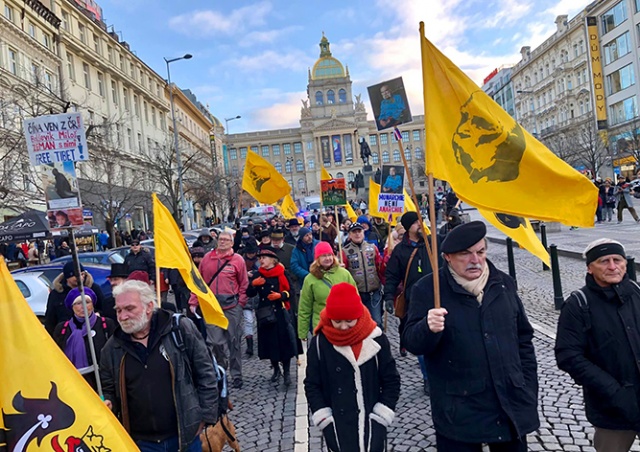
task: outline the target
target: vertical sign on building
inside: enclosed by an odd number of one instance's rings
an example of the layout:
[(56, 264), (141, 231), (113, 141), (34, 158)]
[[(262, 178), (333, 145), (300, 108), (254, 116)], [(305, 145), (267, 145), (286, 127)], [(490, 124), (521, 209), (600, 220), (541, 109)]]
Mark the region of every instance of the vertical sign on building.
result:
[(601, 49), (597, 24), (597, 17), (589, 16), (586, 19), (591, 67), (594, 101), (596, 116), (598, 130), (602, 130), (607, 128), (607, 117), (605, 97), (603, 71), (602, 73)]
[(328, 166), (332, 163), (331, 162), (330, 141), (329, 136), (323, 136), (320, 138), (322, 155), (324, 166)]
[(341, 139), (340, 135), (333, 135), (331, 138), (332, 141), (333, 151), (334, 162), (336, 162), (336, 164), (341, 164), (342, 160), (342, 152)]

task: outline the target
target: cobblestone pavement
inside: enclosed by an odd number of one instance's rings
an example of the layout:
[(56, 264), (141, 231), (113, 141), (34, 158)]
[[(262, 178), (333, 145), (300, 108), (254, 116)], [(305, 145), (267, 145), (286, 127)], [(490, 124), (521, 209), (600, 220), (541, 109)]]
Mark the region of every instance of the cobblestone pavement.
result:
[[(528, 436), (529, 451), (595, 451), (591, 445), (593, 429), (585, 418), (581, 391), (568, 376), (556, 367), (553, 349), (558, 312), (554, 308), (551, 272), (542, 270), (541, 262), (524, 250), (515, 249), (517, 279), (520, 294), (531, 322), (536, 328), (534, 342), (538, 359), (540, 429)], [(243, 361), (245, 387), (231, 395), (236, 409), (231, 413), (243, 451), (302, 451), (316, 452), (324, 450), (320, 432), (308, 422), (308, 442), (301, 438), (295, 446), (295, 416), (296, 392), (295, 383), (286, 392), (282, 384), (276, 385), (268, 381), (271, 371), (269, 364), (254, 358)], [(423, 394), (421, 374), (415, 356), (400, 357), (398, 349), (397, 319), (389, 317), (387, 331), (402, 379), (402, 389), (394, 422), (389, 432), (389, 451), (435, 451), (435, 434), (431, 418), (429, 398)], [(565, 297), (584, 283), (585, 265), (581, 260), (560, 257), (561, 275)], [(489, 258), (500, 269), (507, 270), (506, 251), (504, 245), (493, 243), (489, 245)], [(640, 452), (640, 446), (637, 441), (631, 450)], [(300, 378), (304, 377), (304, 369), (299, 369)]]

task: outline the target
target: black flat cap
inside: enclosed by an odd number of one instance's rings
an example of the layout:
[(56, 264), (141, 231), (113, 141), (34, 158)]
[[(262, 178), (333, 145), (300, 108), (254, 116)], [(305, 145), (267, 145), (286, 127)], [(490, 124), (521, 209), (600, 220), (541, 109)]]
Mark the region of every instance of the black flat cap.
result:
[(477, 243), (486, 236), (486, 225), (481, 221), (473, 221), (468, 223), (462, 224), (456, 227), (450, 231), (444, 240), (441, 246), (441, 252), (449, 254), (460, 252), (466, 250)]

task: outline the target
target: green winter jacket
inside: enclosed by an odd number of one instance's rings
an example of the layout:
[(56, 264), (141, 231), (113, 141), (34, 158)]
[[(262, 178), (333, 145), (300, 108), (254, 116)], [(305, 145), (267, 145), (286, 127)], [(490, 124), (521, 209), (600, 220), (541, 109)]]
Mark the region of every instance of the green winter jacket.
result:
[(330, 290), (330, 286), (343, 282), (349, 283), (356, 287), (356, 283), (349, 271), (339, 266), (335, 266), (323, 274), (323, 279), (319, 279), (310, 273), (305, 277), (300, 296), (298, 315), (298, 335), (300, 339), (306, 339), (309, 331), (310, 321), (312, 321), (312, 329), (315, 329), (320, 319), (320, 312), (324, 309)]

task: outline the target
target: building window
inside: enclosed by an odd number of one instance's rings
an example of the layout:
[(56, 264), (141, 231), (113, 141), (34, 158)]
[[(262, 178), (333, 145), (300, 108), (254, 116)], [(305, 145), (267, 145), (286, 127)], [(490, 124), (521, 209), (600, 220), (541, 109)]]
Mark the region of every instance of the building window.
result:
[(610, 9), (601, 16), (601, 19), (603, 34), (610, 32), (627, 19), (627, 15), (626, 0), (623, 0)]
[(66, 11), (62, 10), (61, 14), (62, 16), (62, 27), (66, 32), (70, 31), (70, 28), (69, 23), (70, 25), (69, 17), (69, 13)]
[(314, 170), (315, 168), (315, 160), (313, 159), (308, 159), (308, 169), (310, 170)]
[(328, 90), (327, 93), (327, 104), (334, 104), (335, 102), (335, 94), (333, 90)]
[(402, 131), (402, 138), (403, 142), (408, 142), (409, 140), (409, 131)]
[(285, 144), (283, 144), (283, 151), (284, 155), (291, 155), (291, 145), (287, 143)]
[(285, 171), (287, 174), (292, 173), (292, 162), (291, 160), (287, 160), (285, 164)]
[(421, 160), (423, 158), (422, 151), (420, 148), (416, 148), (415, 151), (415, 157), (417, 160)]
[(628, 121), (636, 117), (637, 107), (636, 98), (637, 97), (633, 96), (621, 101), (614, 104), (609, 107), (610, 114), (609, 114), (611, 125), (618, 124), (623, 122)]
[(32, 74), (32, 82), (36, 85), (40, 83), (40, 68), (37, 64), (33, 63), (32, 64), (31, 70)]
[(346, 90), (341, 88), (338, 93), (339, 99), (339, 103), (346, 103)]
[(419, 130), (415, 130), (412, 132), (413, 136), (413, 141), (420, 141), (420, 132)]
[(52, 91), (53, 93), (54, 83), (54, 75), (47, 71), (45, 71), (45, 85), (51, 93)]
[(317, 91), (315, 95), (316, 103), (316, 105), (323, 105), (323, 95), (322, 91)]
[(9, 69), (12, 74), (17, 75), (17, 52), (9, 47), (8, 53), (9, 61)]
[(296, 171), (298, 172), (302, 172), (304, 171), (304, 167), (303, 162), (301, 159), (298, 159), (296, 162)]
[(119, 104), (119, 99), (117, 87), (117, 83), (116, 82), (112, 80), (111, 82), (112, 96), (113, 102), (115, 106), (118, 106)]
[(145, 101), (143, 101), (143, 108), (145, 120), (146, 123), (149, 123), (148, 110), (147, 102)]
[(93, 37), (94, 45), (94, 49), (97, 54), (102, 55), (102, 47), (101, 45), (99, 36), (94, 34)]
[(635, 11), (636, 13), (640, 12), (640, 0), (635, 0)]
[(635, 84), (635, 76), (633, 68), (633, 64), (632, 63), (606, 76), (606, 81), (605, 85), (607, 94), (611, 95), (629, 87)]
[(383, 164), (388, 163), (390, 163), (389, 151), (383, 151), (382, 156), (382, 160)]
[(111, 46), (107, 46), (108, 60), (109, 62), (113, 64), (114, 63), (113, 56), (113, 49)]
[(86, 34), (84, 25), (80, 24), (78, 24), (79, 36), (81, 42), (86, 44)]
[(140, 112), (139, 105), (138, 96), (136, 95), (133, 96), (134, 112), (136, 116), (139, 116)]
[(344, 174), (342, 172), (338, 172), (337, 174), (336, 172), (336, 179), (340, 179), (344, 178)]
[(231, 148), (229, 151), (230, 155), (230, 158), (233, 160), (237, 160), (237, 150), (235, 148)]
[(83, 63), (83, 67), (84, 83), (85, 87), (90, 90), (91, 89), (91, 85), (90, 70), (89, 66), (87, 63)]
[(102, 97), (104, 97), (105, 93), (104, 92), (104, 74), (103, 74), (99, 72), (97, 73), (98, 87), (98, 94)]
[(307, 144), (307, 149), (308, 151), (312, 151), (313, 149), (313, 143), (312, 141), (308, 141)]
[(278, 144), (272, 146), (273, 156), (280, 156), (280, 145), (276, 145)]
[(127, 130), (127, 138), (128, 146), (129, 150), (133, 150), (133, 138), (132, 131), (129, 127)]
[(282, 166), (281, 162), (276, 162), (274, 165), (274, 167), (278, 173), (281, 173), (282, 171)]
[(245, 147), (241, 147), (240, 150), (240, 156), (242, 159), (246, 159), (247, 153), (247, 148)]
[(67, 53), (67, 70), (69, 73), (69, 78), (75, 82), (76, 80), (76, 70), (75, 65), (73, 59), (73, 55), (68, 52)]
[(603, 45), (605, 66), (615, 61), (623, 56), (627, 54), (631, 51), (630, 35), (628, 31), (627, 31), (604, 46)]
[(152, 106), (151, 110), (152, 124), (157, 127), (156, 111), (155, 107)]
[(377, 152), (373, 152), (372, 154), (372, 158), (373, 164), (379, 164), (379, 154)]
[(298, 180), (298, 191), (303, 191), (305, 188), (305, 180), (301, 178), (299, 179)]
[(390, 136), (391, 134), (391, 141), (392, 143), (396, 143), (397, 141), (397, 137), (396, 139), (395, 133), (391, 133)]
[(123, 55), (122, 54), (118, 54), (119, 59), (119, 63), (120, 69), (124, 74), (125, 71), (125, 59)]
[(47, 49), (51, 49), (51, 38), (48, 34), (44, 33), (43, 34), (43, 44)]
[(387, 145), (388, 143), (388, 135), (385, 133), (381, 134), (380, 135), (380, 144), (383, 145)]
[(5, 4), (4, 14), (6, 19), (10, 21), (11, 22), (13, 22), (14, 19), (13, 18), (14, 16), (13, 9), (9, 6)]
[(137, 133), (137, 140), (138, 150), (142, 150), (142, 137), (141, 133)]
[(411, 153), (410, 149), (406, 148), (404, 150), (405, 158), (409, 163), (411, 160)]
[(233, 167), (232, 170), (232, 176), (234, 177), (238, 177), (238, 174), (239, 172), (237, 167)]
[(294, 153), (297, 154), (301, 154), (302, 152), (302, 143), (298, 142), (294, 143)]
[(400, 151), (396, 149), (396, 150), (393, 151), (393, 158), (394, 162), (400, 162), (401, 160), (401, 158)]
[(36, 34), (36, 28), (34, 24), (30, 23), (28, 25), (28, 32), (31, 37), (35, 39), (37, 39)]
[(127, 112), (130, 110), (130, 103), (128, 94), (128, 90), (125, 88), (123, 88), (123, 97), (124, 107)]
[(369, 136), (369, 142), (370, 146), (377, 146), (377, 135), (373, 134), (372, 134), (370, 135)]
[(353, 171), (349, 171), (347, 174), (347, 182), (354, 182), (355, 180), (355, 173)]
[(269, 147), (268, 145), (264, 145), (262, 146), (261, 147), (261, 152), (263, 157), (269, 157)]

